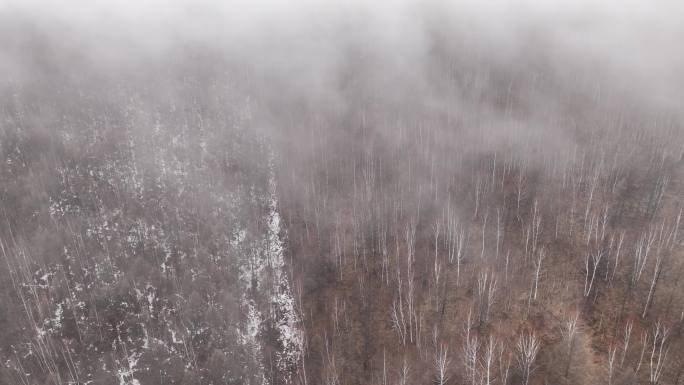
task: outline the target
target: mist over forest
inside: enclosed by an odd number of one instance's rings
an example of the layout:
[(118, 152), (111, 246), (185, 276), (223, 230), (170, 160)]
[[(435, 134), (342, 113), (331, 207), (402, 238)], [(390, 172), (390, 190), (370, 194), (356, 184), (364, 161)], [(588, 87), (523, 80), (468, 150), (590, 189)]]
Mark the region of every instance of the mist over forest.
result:
[(0, 0), (0, 385), (415, 385), (684, 385), (684, 49), (684, 5), (669, 0), (425, 1), (206, 0), (92, 1)]

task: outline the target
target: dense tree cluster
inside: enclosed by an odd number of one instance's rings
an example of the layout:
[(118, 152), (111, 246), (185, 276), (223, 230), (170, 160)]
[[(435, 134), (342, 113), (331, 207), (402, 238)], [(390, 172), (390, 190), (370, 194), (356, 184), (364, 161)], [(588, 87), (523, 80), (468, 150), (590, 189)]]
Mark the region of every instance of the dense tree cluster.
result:
[[(250, 131), (250, 109), (248, 100), (210, 99), (202, 99), (202, 90), (210, 85), (194, 83), (184, 89), (197, 95), (177, 104), (139, 96), (127, 99), (135, 90), (122, 90), (120, 95), (104, 96), (82, 88), (80, 97), (73, 85), (57, 85), (45, 93), (68, 94), (74, 102), (53, 103), (49, 116), (63, 116), (52, 121), (28, 99), (24, 90), (8, 87), (3, 99), (3, 119), (1, 136), (0, 199), (2, 203), (1, 248), (4, 267), (0, 270), (2, 289), (2, 380), (8, 384), (97, 384), (200, 383), (226, 384), (261, 383), (264, 377), (264, 351), (278, 356), (278, 368), (270, 370), (286, 379), (299, 358), (300, 340), (292, 293), (286, 278), (273, 175), (272, 152), (264, 140)], [(189, 84), (198, 74), (187, 73)]]
[[(282, 54), (283, 48), (268, 41), (256, 49), (277, 51), (261, 54), (223, 42), (184, 40), (153, 54), (132, 49), (134, 58), (102, 64), (91, 45), (72, 45), (69, 32), (58, 35), (0, 14), (1, 57), (19, 61), (33, 76), (12, 75), (0, 88), (0, 384), (102, 384), (401, 385), (684, 384), (684, 222), (684, 130), (680, 111), (627, 91), (583, 61), (559, 63), (555, 48), (528, 36), (512, 50), (501, 50), (431, 14), (415, 40), (386, 41), (372, 28), (356, 34), (342, 24), (343, 39), (328, 30)], [(340, 50), (327, 56), (334, 65), (313, 55), (328, 44)]]

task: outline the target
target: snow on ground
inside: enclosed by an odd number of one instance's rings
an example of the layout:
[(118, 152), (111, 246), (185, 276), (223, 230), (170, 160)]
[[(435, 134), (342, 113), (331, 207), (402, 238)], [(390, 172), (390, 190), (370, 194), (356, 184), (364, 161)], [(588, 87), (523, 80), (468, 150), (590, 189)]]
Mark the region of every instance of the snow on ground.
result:
[[(242, 305), (247, 316), (241, 338), (243, 345), (249, 347), (256, 362), (261, 362), (261, 348), (258, 338), (266, 323), (270, 321), (278, 332), (278, 339), (281, 348), (276, 355), (277, 367), (286, 383), (291, 382), (291, 376), (302, 356), (303, 338), (300, 328), (300, 319), (296, 310), (284, 258), (284, 243), (281, 237), (282, 232), (278, 210), (275, 176), (271, 165), (270, 169), (268, 207), (266, 218), (267, 228), (264, 234), (260, 234), (256, 241), (249, 245), (245, 244), (246, 235), (244, 230), (236, 230), (232, 245), (240, 250), (244, 256), (240, 277), (243, 288)], [(259, 308), (258, 299), (267, 298), (267, 318)]]

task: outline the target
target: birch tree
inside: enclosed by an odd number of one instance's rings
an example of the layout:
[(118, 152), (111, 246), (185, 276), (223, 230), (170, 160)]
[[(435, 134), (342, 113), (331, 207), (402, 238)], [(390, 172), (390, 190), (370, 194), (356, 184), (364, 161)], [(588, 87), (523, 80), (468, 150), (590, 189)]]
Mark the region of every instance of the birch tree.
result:
[(434, 365), (436, 373), (435, 378), (435, 385), (445, 385), (449, 379), (448, 371), (451, 363), (450, 357), (449, 359), (448, 354), (448, 345), (443, 342), (439, 342), (435, 348), (434, 360)]
[(530, 377), (534, 369), (534, 365), (540, 346), (540, 341), (534, 333), (525, 333), (519, 336), (517, 344), (517, 356), (518, 364), (522, 374), (523, 385), (528, 385)]
[(479, 316), (480, 325), (484, 325), (488, 324), (491, 307), (494, 302), (497, 285), (497, 281), (495, 273), (483, 272), (478, 276), (477, 289), (478, 299), (480, 311)]
[(660, 380), (666, 363), (669, 350), (669, 346), (666, 346), (669, 333), (669, 330), (663, 326), (659, 321), (655, 327), (653, 333), (649, 365), (649, 380), (651, 385), (657, 385)]
[(542, 248), (539, 252), (537, 257), (533, 265), (533, 277), (532, 286), (529, 297), (530, 301), (536, 301), (538, 292), (538, 288), (541, 275), (542, 271), (542, 264), (545, 258), (545, 252)]

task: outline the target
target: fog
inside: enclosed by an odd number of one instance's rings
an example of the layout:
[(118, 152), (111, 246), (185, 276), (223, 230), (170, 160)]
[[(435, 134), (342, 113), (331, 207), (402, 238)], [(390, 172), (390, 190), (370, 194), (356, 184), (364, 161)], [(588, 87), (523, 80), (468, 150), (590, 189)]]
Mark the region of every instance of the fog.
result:
[[(680, 112), (682, 105), (682, 67), (684, 60), (680, 46), (684, 28), (681, 18), (684, 6), (675, 1), (555, 1), (540, 3), (536, 1), (372, 1), (325, 2), (321, 1), (124, 1), (120, 2), (92, 1), (49, 2), (29, 0), (2, 2), (2, 66), (5, 82), (22, 83), (41, 74), (48, 64), (60, 75), (75, 79), (84, 70), (111, 77), (127, 76), (180, 62), (187, 48), (200, 48), (247, 69), (263, 90), (250, 90), (270, 98), (272, 89), (277, 89), (278, 98), (348, 108), (345, 79), (351, 66), (362, 72), (366, 86), (397, 97), (420, 99), (432, 104), (453, 103), (436, 91), (445, 80), (434, 74), (432, 53), (440, 48), (459, 60), (512, 73), (534, 73), (553, 78), (563, 88), (578, 86), (585, 93), (600, 89), (607, 100), (636, 105), (648, 111)], [(30, 45), (37, 44), (49, 50), (51, 63), (41, 63), (40, 53)], [(550, 99), (545, 95), (538, 95), (537, 103)]]
[[(426, 383), (576, 384), (658, 382), (661, 371), (676, 384), (684, 370), (684, 304), (679, 277), (684, 268), (680, 226), (684, 196), (684, 2), (661, 0), (456, 0), (228, 0), (0, 0), (0, 248), (4, 261), (0, 269), (0, 384), (149, 384), (352, 385)], [(499, 351), (496, 382), (489, 375), (494, 350)], [(523, 362), (525, 346), (535, 351), (527, 368)]]

